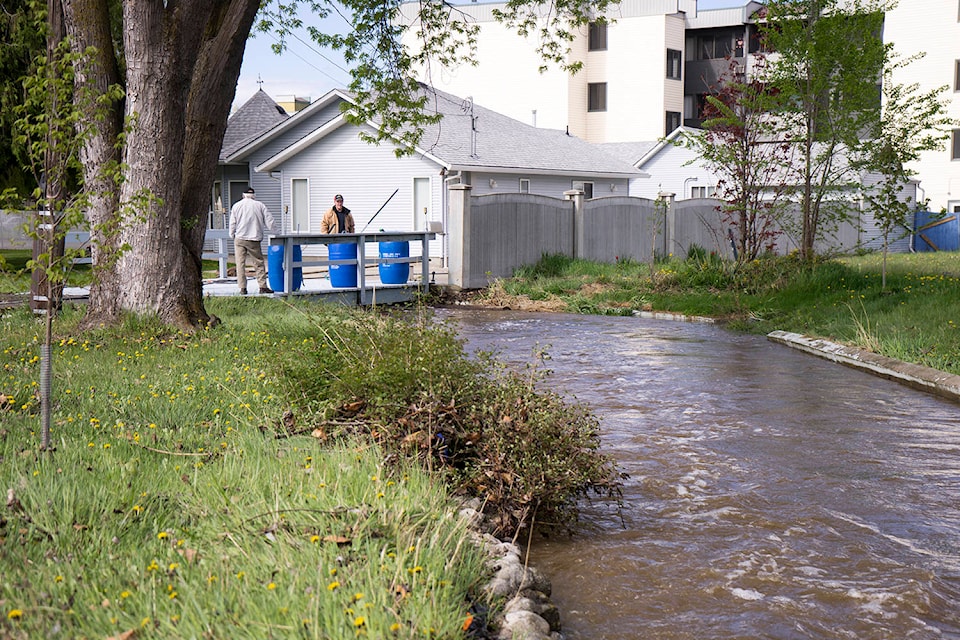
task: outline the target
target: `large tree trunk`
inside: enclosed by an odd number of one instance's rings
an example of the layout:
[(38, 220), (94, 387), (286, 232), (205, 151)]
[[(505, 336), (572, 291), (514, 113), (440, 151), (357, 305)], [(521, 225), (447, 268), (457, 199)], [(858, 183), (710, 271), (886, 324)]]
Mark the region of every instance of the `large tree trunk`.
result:
[(182, 199), (181, 210), (182, 228), (181, 247), (185, 273), (183, 294), (186, 301), (194, 301), (199, 307), (196, 317), (207, 318), (202, 308), (202, 249), (213, 184), (230, 107), (234, 99), (247, 36), (251, 29), (259, 4), (256, 0), (238, 0), (217, 3), (203, 38), (187, 103), (185, 148), (182, 175)]
[[(91, 288), (87, 316), (88, 325), (116, 322), (120, 315), (119, 294), (121, 286), (112, 269), (119, 246), (115, 231), (118, 225), (119, 198), (115, 183), (108, 175), (107, 168), (118, 163), (121, 157), (115, 145), (123, 127), (122, 101), (100, 121), (92, 110), (86, 112), (86, 120), (98, 123), (81, 151), (84, 185), (90, 199), (87, 217), (91, 232), (91, 248), (95, 277)], [(91, 66), (79, 70), (76, 79), (78, 87), (85, 86), (98, 95), (107, 94), (109, 87), (121, 83), (110, 27), (109, 9), (106, 0), (63, 0), (65, 24), (75, 53), (86, 51), (92, 47), (94, 52)]]
[[(123, 34), (127, 129), (122, 153), (123, 179), (120, 188), (98, 183), (95, 168), (118, 158), (111, 152), (119, 131), (98, 130), (86, 147), (85, 177), (99, 199), (91, 212), (93, 242), (108, 249), (103, 261), (95, 261), (100, 278), (92, 291), (87, 324), (114, 322), (122, 311), (155, 316), (169, 324), (191, 331), (210, 320), (203, 306), (200, 261), (206, 212), (218, 154), (236, 87), (244, 46), (259, 4), (257, 0), (176, 1), (126, 0), (123, 4), (122, 23), (116, 31)], [(118, 68), (109, 35), (108, 0), (65, 0), (68, 24), (79, 51), (93, 45)], [(109, 85), (111, 63), (97, 65), (95, 83)], [(108, 253), (119, 246), (126, 249), (117, 255)], [(115, 223), (98, 227), (97, 221)]]

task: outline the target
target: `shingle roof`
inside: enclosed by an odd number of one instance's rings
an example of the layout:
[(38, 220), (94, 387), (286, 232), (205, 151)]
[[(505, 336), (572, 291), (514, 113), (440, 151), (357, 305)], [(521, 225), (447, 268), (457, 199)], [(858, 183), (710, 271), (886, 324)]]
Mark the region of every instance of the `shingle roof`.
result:
[[(447, 93), (424, 86), (428, 99), (427, 109), (441, 113), (445, 116), (438, 124), (427, 127), (421, 140), (420, 148), (459, 170), (537, 170), (547, 172), (583, 173), (634, 176), (640, 172), (629, 163), (605, 151), (601, 147), (559, 130), (537, 128)], [(475, 121), (475, 133), (471, 126), (471, 114)]]
[(233, 113), (229, 118), (220, 154), (220, 160), (223, 161), (234, 152), (279, 123), (290, 117), (285, 110), (281, 107), (261, 89)]
[(636, 142), (627, 142), (601, 143), (599, 146), (606, 152), (619, 158), (624, 161), (634, 165), (659, 143), (656, 141), (640, 141)]

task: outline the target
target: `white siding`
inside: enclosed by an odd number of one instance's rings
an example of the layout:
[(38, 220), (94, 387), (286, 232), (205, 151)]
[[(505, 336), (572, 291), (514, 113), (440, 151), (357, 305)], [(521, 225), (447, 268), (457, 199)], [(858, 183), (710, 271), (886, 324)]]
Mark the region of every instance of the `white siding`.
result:
[[(543, 62), (536, 50), (537, 42), (535, 38), (523, 38), (514, 31), (491, 19), (488, 14), (480, 16), (482, 33), (478, 40), (476, 59), (480, 62), (476, 67), (465, 65), (455, 68), (441, 68), (439, 63), (421, 72), (422, 80), (441, 90), (464, 97), (472, 96), (476, 103), (525, 123), (532, 124), (535, 109), (537, 127), (563, 129), (569, 124), (566, 106), (567, 74), (553, 65), (544, 73), (537, 71)], [(420, 48), (414, 33), (408, 32), (405, 44), (414, 49)], [(461, 7), (472, 13), (482, 12), (486, 6)], [(413, 8), (409, 3), (404, 9), (410, 12)]]
[[(594, 198), (628, 195), (628, 181), (624, 179), (599, 178), (579, 176), (559, 176), (516, 173), (512, 174), (472, 172), (470, 175), (471, 195), (477, 196), (498, 193), (520, 193), (519, 182), (520, 178), (530, 179), (530, 189), (529, 193), (556, 198), (562, 198), (565, 191), (571, 190), (574, 181), (594, 183)], [(495, 184), (491, 185), (491, 179)]]
[[(282, 192), (280, 196), (285, 228), (289, 228), (290, 213), (285, 210), (290, 201), (291, 179), (309, 177), (310, 199), (310, 232), (319, 234), (322, 216), (332, 205), (335, 194), (343, 194), (345, 206), (350, 209), (354, 217), (357, 231), (413, 231), (413, 178), (431, 178), (431, 218), (441, 222), (440, 187), (442, 183), (437, 164), (421, 156), (395, 158), (393, 147), (386, 145), (371, 145), (359, 139), (359, 130), (352, 126), (343, 126), (280, 165), (274, 173), (279, 173)], [(431, 246), (431, 255), (440, 257), (441, 242), (438, 238)], [(420, 249), (411, 246), (411, 255), (417, 255)]]
[[(960, 24), (957, 0), (924, 0), (920, 2), (900, 2), (898, 7), (887, 13), (884, 30), (884, 40), (894, 44), (896, 51), (905, 56), (925, 51), (926, 57), (909, 65), (901, 71), (897, 81), (906, 84), (918, 82), (922, 91), (926, 91), (945, 85), (950, 85), (945, 95), (949, 103), (948, 113), (956, 121), (960, 121), (960, 92), (954, 91), (954, 77), (956, 61), (960, 59)], [(952, 160), (949, 139), (943, 150), (927, 152), (912, 168), (917, 171), (916, 177), (920, 182), (920, 197), (930, 198), (930, 209), (937, 211), (951, 203), (960, 204), (960, 160)]]
[(717, 176), (704, 168), (698, 163), (689, 165), (685, 164), (699, 156), (692, 150), (668, 144), (640, 168), (652, 177), (631, 179), (629, 195), (643, 198), (656, 199), (660, 192), (674, 193), (678, 201), (691, 198), (691, 187), (716, 186)]

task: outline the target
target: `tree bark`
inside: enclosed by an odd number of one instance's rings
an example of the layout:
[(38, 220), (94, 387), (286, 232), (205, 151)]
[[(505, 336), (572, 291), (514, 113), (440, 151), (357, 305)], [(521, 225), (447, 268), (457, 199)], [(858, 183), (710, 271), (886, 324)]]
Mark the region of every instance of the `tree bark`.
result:
[[(92, 290), (87, 325), (113, 323), (123, 311), (156, 316), (166, 323), (190, 331), (210, 321), (203, 305), (200, 260), (210, 191), (245, 46), (259, 4), (258, 0), (215, 0), (211, 2), (127, 0), (123, 3), (122, 24), (114, 31), (122, 33), (126, 97), (123, 111), (127, 124), (122, 151), (122, 179), (120, 189), (97, 182), (97, 169), (118, 158), (112, 153), (119, 131), (98, 130), (88, 144), (84, 166), (87, 186), (95, 185), (98, 198), (90, 222), (115, 223), (91, 226), (95, 245), (107, 240), (102, 262), (95, 259), (99, 281)], [(110, 71), (119, 67), (111, 40), (107, 0), (66, 0), (68, 25), (80, 51), (94, 45), (101, 56), (90, 80), (108, 87), (112, 80)]]

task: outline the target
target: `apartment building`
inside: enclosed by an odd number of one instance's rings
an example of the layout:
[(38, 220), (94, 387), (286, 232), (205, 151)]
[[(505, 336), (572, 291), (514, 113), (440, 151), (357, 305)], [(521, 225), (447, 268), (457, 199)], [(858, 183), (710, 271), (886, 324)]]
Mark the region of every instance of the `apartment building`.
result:
[(884, 27), (884, 40), (894, 44), (895, 50), (905, 57), (923, 51), (926, 55), (900, 71), (895, 81), (903, 84), (918, 83), (921, 90), (926, 91), (948, 84), (948, 91), (944, 94), (948, 102), (948, 113), (955, 123), (945, 150), (927, 152), (913, 168), (917, 173), (919, 188), (918, 198), (929, 200), (929, 210), (960, 213), (960, 0), (935, 0), (911, 1), (901, 0), (898, 6), (887, 14)]
[[(749, 77), (758, 46), (757, 21), (762, 2), (746, 1), (741, 7), (698, 11), (696, 0), (624, 0), (597, 20), (582, 28), (571, 43), (571, 60), (583, 61), (582, 71), (572, 75), (552, 66), (541, 72), (543, 61), (536, 51), (536, 36), (523, 38), (494, 19), (494, 10), (506, 7), (501, 3), (456, 4), (464, 19), (480, 26), (477, 54), (478, 66), (424, 69), (422, 80), (452, 94), (469, 96), (491, 109), (535, 126), (564, 130), (592, 143), (616, 143), (660, 140), (681, 125), (699, 127), (704, 101), (733, 60), (737, 71)], [(903, 55), (926, 51), (926, 58), (907, 67), (901, 82), (917, 82), (926, 90), (949, 83), (950, 114), (960, 122), (960, 0), (903, 1), (886, 16), (884, 36)], [(960, 212), (960, 128), (953, 130), (948, 150), (927, 153), (915, 168), (920, 185), (920, 197), (929, 199), (930, 209)], [(412, 22), (413, 5), (405, 7)]]

